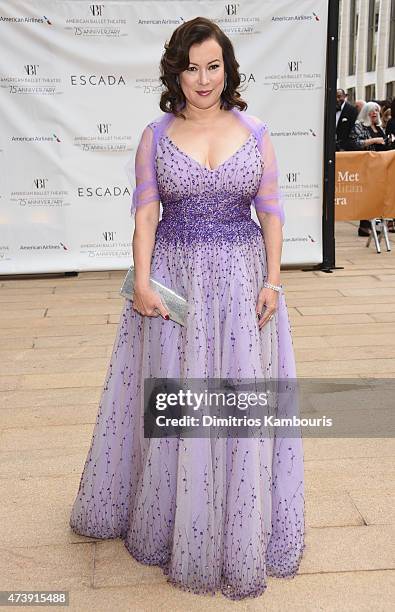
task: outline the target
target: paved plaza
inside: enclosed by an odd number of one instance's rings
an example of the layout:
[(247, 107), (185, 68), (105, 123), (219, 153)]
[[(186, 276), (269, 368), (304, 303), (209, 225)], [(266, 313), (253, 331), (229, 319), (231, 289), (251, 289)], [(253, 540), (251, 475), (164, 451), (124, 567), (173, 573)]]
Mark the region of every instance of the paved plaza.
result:
[[(219, 594), (214, 597), (193, 595), (170, 586), (159, 568), (141, 565), (129, 555), (121, 540), (96, 540), (75, 535), (67, 525), (90, 440), (122, 304), (118, 291), (125, 272), (84, 272), (75, 277), (56, 276), (0, 278), (0, 392), (0, 468), (2, 545), (0, 574), (3, 589), (69, 590), (71, 610), (99, 612), (109, 610), (140, 612), (169, 611), (279, 611), (389, 611), (393, 602), (395, 575), (394, 566), (395, 498), (394, 441), (386, 438), (326, 439), (308, 438), (304, 439), (307, 519), (306, 549), (299, 573), (293, 580), (269, 578), (267, 592), (259, 598), (233, 602)], [(377, 254), (373, 246), (365, 248), (366, 239), (356, 237), (357, 222), (336, 224), (337, 265), (345, 267), (330, 274), (318, 271), (286, 270), (281, 274), (291, 323), (299, 377), (395, 378), (395, 238), (390, 234), (394, 252)]]

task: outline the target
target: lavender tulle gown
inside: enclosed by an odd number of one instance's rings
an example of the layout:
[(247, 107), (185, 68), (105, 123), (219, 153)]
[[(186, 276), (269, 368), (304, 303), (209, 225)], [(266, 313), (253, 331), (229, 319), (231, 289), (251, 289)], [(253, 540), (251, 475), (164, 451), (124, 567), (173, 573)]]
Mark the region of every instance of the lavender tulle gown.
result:
[(281, 198), (277, 185), (277, 166), (266, 125), (233, 110), (250, 132), (247, 140), (230, 158), (213, 170), (204, 167), (176, 146), (166, 132), (173, 117), (165, 115), (145, 128), (136, 154), (136, 186), (132, 210), (159, 197), (164, 209), (157, 229), (150, 274), (183, 295), (195, 306), (186, 327), (159, 317), (143, 317), (125, 300), (103, 389), (93, 435), (70, 518), (70, 526), (76, 533), (101, 539), (122, 538), (129, 553), (141, 563), (161, 566), (169, 582), (194, 593), (214, 593), (218, 590), (231, 599), (259, 596), (267, 587), (267, 576), (292, 577), (297, 572), (304, 548), (304, 506), (303, 451), (301, 438), (164, 438), (148, 439), (143, 436), (142, 400), (145, 377), (207, 378), (296, 378), (294, 355), (284, 295), (280, 294), (276, 316), (259, 332), (255, 311), (256, 299), (266, 277), (265, 243), (259, 226), (251, 217), (251, 206), (283, 218)]

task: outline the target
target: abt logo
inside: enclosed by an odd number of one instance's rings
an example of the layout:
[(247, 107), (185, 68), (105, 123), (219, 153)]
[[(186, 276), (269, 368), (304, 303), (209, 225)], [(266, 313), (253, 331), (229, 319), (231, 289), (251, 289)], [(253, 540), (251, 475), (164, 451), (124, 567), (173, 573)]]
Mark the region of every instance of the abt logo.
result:
[(298, 72), (300, 69), (302, 62), (302, 60), (292, 60), (288, 61), (288, 68), (290, 72)]
[(29, 65), (24, 65), (24, 69), (27, 74), (27, 75), (32, 76), (30, 75), (34, 76), (37, 75), (37, 71), (39, 66), (39, 64), (33, 64)]
[(285, 174), (287, 175), (286, 176), (288, 183), (297, 183), (299, 180), (300, 172), (289, 172)]
[(44, 178), (38, 178), (34, 179), (34, 185), (36, 188), (37, 189), (46, 189), (46, 184), (47, 186), (48, 179)]
[(109, 132), (109, 128), (111, 124), (112, 123), (98, 123), (97, 126), (98, 132), (101, 134), (108, 134)]
[(238, 10), (240, 5), (238, 4), (226, 4), (225, 6), (225, 10), (227, 15), (237, 15)]
[(104, 241), (111, 241), (115, 240), (115, 236), (116, 232), (114, 231), (105, 231), (102, 233)]
[(102, 16), (102, 12), (104, 8), (104, 5), (102, 4), (91, 4), (90, 6), (89, 4), (89, 9), (93, 17), (98, 17)]

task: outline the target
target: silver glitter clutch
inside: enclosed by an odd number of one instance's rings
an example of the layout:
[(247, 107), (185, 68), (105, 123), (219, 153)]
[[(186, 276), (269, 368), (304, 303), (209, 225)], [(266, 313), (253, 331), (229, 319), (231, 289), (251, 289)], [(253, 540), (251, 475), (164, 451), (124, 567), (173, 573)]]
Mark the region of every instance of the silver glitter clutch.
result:
[[(164, 305), (168, 312), (170, 319), (184, 326), (186, 325), (187, 316), (188, 310), (191, 311), (191, 307), (188, 303), (185, 298), (166, 286), (151, 277), (150, 278), (150, 285), (160, 296)], [(134, 266), (132, 265), (129, 269), (126, 275), (121, 288), (120, 294), (127, 299), (133, 300), (134, 276)]]

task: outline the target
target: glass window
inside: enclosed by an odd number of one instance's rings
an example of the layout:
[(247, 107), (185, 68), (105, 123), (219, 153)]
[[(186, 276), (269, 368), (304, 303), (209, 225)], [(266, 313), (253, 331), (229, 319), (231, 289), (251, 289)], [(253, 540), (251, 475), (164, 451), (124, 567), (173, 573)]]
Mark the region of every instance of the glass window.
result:
[(341, 36), (342, 20), (342, 4), (343, 6), (342, 0), (339, 0), (339, 4), (338, 23), (338, 39), (339, 41)]
[(350, 0), (350, 20), (349, 43), (349, 59), (348, 74), (353, 76), (356, 72), (356, 54), (357, 44), (358, 22), (358, 14), (356, 11), (356, 0)]
[(391, 0), (390, 26), (389, 42), (388, 63), (388, 67), (392, 67), (395, 66), (395, 0)]
[(371, 84), (365, 87), (365, 99), (366, 101), (370, 101), (375, 99), (375, 84)]
[(367, 61), (366, 68), (367, 72), (376, 70), (377, 41), (378, 36), (379, 14), (380, 4), (379, 0), (369, 0), (368, 32), (367, 57)]
[(350, 87), (352, 88), (348, 88), (346, 92), (347, 94), (347, 101), (350, 103), (354, 103), (355, 101), (355, 87)]
[(395, 97), (395, 81), (391, 81), (386, 84), (386, 99), (391, 100)]

